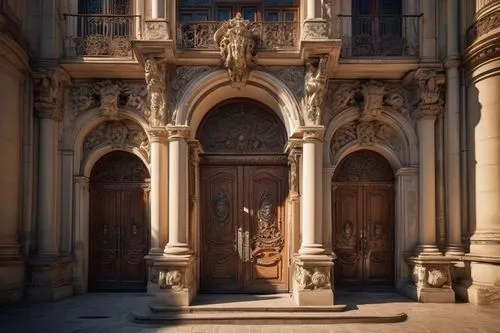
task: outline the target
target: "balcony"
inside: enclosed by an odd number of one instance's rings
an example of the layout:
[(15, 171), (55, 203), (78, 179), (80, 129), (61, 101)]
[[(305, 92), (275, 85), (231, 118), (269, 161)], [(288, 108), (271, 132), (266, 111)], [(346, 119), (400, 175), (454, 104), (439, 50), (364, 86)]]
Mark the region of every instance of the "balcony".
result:
[[(300, 35), (298, 22), (254, 22), (251, 27), (257, 35), (257, 41), (256, 48), (263, 50), (294, 50), (298, 49)], [(222, 25), (223, 22), (205, 21), (199, 22), (190, 22), (177, 24), (177, 39), (176, 43), (178, 49), (189, 50), (220, 50), (216, 44), (213, 37), (218, 28)]]
[(131, 40), (137, 38), (141, 38), (142, 24), (141, 16), (137, 15), (104, 15), (94, 14), (90, 15), (76, 14), (64, 14), (66, 25), (65, 58), (80, 57), (102, 57), (133, 58)]
[(338, 15), (338, 33), (342, 41), (341, 58), (386, 57), (402, 57), (419, 58), (420, 23), (422, 15), (383, 15), (379, 16), (363, 15), (352, 16), (350, 15)]

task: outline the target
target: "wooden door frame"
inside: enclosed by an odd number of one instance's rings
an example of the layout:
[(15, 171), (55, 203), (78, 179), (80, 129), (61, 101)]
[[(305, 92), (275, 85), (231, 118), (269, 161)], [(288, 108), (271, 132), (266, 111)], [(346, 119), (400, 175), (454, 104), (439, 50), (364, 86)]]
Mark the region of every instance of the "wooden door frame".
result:
[[(259, 166), (278, 166), (286, 168), (288, 174), (290, 171), (287, 164), (288, 158), (288, 154), (254, 154), (250, 153), (242, 154), (229, 154), (203, 153), (199, 155), (199, 168), (207, 166)], [(283, 264), (284, 262), (283, 274), (287, 280), (287, 292), (291, 292), (291, 281), (289, 255), (289, 249), (291, 246), (292, 238), (289, 232), (291, 221), (284, 223), (284, 229), (285, 245), (283, 249)], [(197, 248), (199, 252), (203, 241), (202, 230), (202, 223), (201, 219), (196, 225), (196, 231), (197, 235), (196, 240), (198, 244)], [(288, 215), (288, 202), (290, 186), (283, 192), (285, 193), (283, 205), (285, 219)], [(198, 268), (199, 273), (197, 277), (198, 286), (201, 286), (201, 267), (202, 255), (198, 254), (199, 259)], [(203, 214), (201, 205), (198, 205), (198, 217)], [(200, 172), (199, 183), (199, 187), (203, 182)], [(252, 293), (252, 291), (241, 291), (245, 293)], [(200, 188), (200, 201), (202, 193)]]
[[(331, 186), (331, 204), (332, 231), (331, 238), (332, 250), (335, 251), (335, 231), (337, 226), (336, 211), (336, 201), (337, 203), (336, 190), (338, 187), (351, 188), (363, 188), (363, 203), (357, 203), (363, 214), (361, 218), (363, 232), (365, 232), (366, 217), (365, 215), (366, 211), (365, 207), (364, 188), (371, 186), (377, 187), (382, 186), (390, 187), (393, 188), (391, 202), (391, 214), (393, 217), (392, 221), (393, 221), (391, 229), (392, 233), (391, 270), (392, 272), (390, 278), (392, 280), (390, 287), (396, 287), (396, 234), (397, 236), (396, 223), (397, 219), (396, 212), (396, 198), (395, 181), (332, 181)], [(365, 277), (364, 274), (365, 264), (364, 259), (361, 259), (362, 279), (360, 287), (370, 287), (370, 285), (366, 286), (364, 285), (363, 281)], [(337, 280), (333, 281), (337, 286)]]

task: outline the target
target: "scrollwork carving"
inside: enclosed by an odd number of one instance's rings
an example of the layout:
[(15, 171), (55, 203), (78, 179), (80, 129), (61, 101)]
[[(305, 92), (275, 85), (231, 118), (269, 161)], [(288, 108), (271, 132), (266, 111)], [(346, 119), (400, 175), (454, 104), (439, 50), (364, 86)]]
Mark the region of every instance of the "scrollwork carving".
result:
[(116, 147), (132, 147), (139, 148), (146, 158), (149, 154), (149, 143), (147, 135), (140, 126), (133, 122), (128, 120), (121, 121), (107, 121), (99, 124), (86, 136), (83, 145), (83, 153), (85, 158), (93, 151), (99, 148), (110, 145)]
[(375, 144), (381, 144), (387, 146), (396, 153), (400, 155), (402, 151), (402, 141), (398, 133), (389, 125), (379, 121), (373, 121), (369, 122), (352, 122), (339, 128), (334, 135), (331, 142), (331, 151), (333, 155), (347, 145), (355, 141), (360, 145), (365, 145), (367, 146)]
[(314, 290), (329, 289), (331, 288), (330, 277), (330, 267), (306, 267), (297, 265), (295, 271), (294, 278), (301, 290)]
[(303, 108), (305, 111), (304, 117), (312, 124), (318, 124), (322, 114), (322, 108), (323, 106), (327, 80), (326, 70), (327, 68), (328, 56), (322, 56), (322, 57), (311, 59), (306, 63), (305, 88), (303, 104)]
[(328, 23), (326, 20), (322, 19), (316, 19), (318, 20), (313, 20), (305, 21), (304, 24), (304, 33), (303, 37), (305, 40), (316, 39), (324, 39), (328, 38)]
[(161, 270), (159, 277), (159, 285), (160, 289), (170, 289), (174, 291), (181, 291), (184, 287), (184, 278), (183, 273), (179, 270), (176, 269), (172, 270), (166, 270), (168, 271)]
[(100, 100), (98, 88), (96, 84), (92, 84), (88, 83), (75, 86), (71, 88), (69, 96), (70, 106), (70, 119), (73, 120), (77, 118), (81, 114), (91, 109), (96, 107), (100, 105)]
[(237, 13), (234, 19), (223, 22), (221, 27), (217, 29), (214, 35), (214, 40), (220, 49), (221, 61), (228, 71), (229, 79), (234, 87), (241, 87), (245, 85), (250, 72), (250, 67), (254, 64), (255, 50), (255, 39), (258, 34), (257, 29), (253, 22), (243, 19), (241, 13)]
[(166, 104), (165, 97), (165, 92), (166, 88), (165, 83), (165, 64), (154, 58), (150, 58), (145, 61), (145, 78), (148, 92), (147, 105), (145, 114), (149, 121), (150, 126), (155, 127), (165, 126), (166, 121), (165, 108)]

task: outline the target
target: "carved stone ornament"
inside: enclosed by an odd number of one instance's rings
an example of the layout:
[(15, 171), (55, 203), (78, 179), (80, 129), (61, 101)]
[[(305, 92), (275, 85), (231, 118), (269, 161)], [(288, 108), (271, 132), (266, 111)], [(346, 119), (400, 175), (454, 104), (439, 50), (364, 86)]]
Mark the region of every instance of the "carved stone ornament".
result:
[(299, 171), (298, 172), (299, 164), (299, 153), (297, 152), (292, 151), (289, 156), (288, 159), (289, 171), (289, 175), (290, 193), (293, 195), (297, 195), (299, 192), (299, 175), (298, 177)]
[(134, 147), (140, 149), (141, 153), (147, 158), (149, 155), (149, 143), (147, 135), (139, 125), (129, 120), (124, 120), (120, 121), (108, 121), (98, 124), (85, 138), (83, 145), (83, 153), (85, 158), (93, 151), (102, 147), (109, 146), (120, 148)]
[(442, 88), (444, 84), (444, 78), (438, 76), (435, 70), (420, 69), (415, 72), (415, 79), (417, 82), (420, 95), (420, 99), (418, 107), (418, 112), (417, 117), (435, 117), (442, 111), (444, 102), (442, 94)]
[(403, 148), (401, 139), (395, 129), (390, 126), (389, 125), (379, 121), (363, 122), (358, 122), (354, 121), (345, 125), (336, 130), (331, 142), (331, 151), (333, 156), (345, 146), (346, 146), (356, 140), (359, 145), (367, 145), (380, 144), (388, 147), (400, 156)]
[(184, 280), (184, 276), (183, 272), (179, 269), (173, 269), (171, 270), (160, 270), (159, 279), (159, 285), (160, 289), (170, 289), (174, 291), (182, 291), (185, 286)]
[[(386, 182), (394, 180), (394, 172), (388, 161), (381, 155), (373, 151), (367, 150), (359, 150), (348, 155), (336, 168), (334, 178), (336, 182), (361, 181), (381, 181)], [(352, 222), (348, 221), (344, 221), (344, 227), (338, 232), (343, 235), (336, 240), (344, 238), (347, 233), (351, 233), (354, 231)]]
[(300, 101), (304, 93), (304, 83), (305, 71), (303, 66), (272, 66), (265, 68), (270, 72), (277, 77), (290, 88), (291, 92), (296, 96), (297, 101)]
[(243, 19), (241, 13), (237, 13), (234, 19), (223, 22), (221, 27), (215, 32), (214, 37), (215, 42), (219, 46), (222, 64), (227, 68), (229, 77), (233, 87), (241, 88), (245, 85), (250, 73), (250, 69), (253, 65), (255, 61), (255, 41), (257, 34), (257, 28), (253, 22)]
[(105, 80), (107, 81), (102, 82), (100, 92), (100, 108), (103, 115), (108, 118), (114, 120), (118, 119), (118, 102), (121, 89), (119, 84), (115, 82), (109, 80)]
[(166, 113), (165, 115), (166, 103), (165, 97), (166, 89), (165, 81), (166, 69), (165, 64), (152, 57), (145, 60), (145, 77), (148, 93), (147, 104), (145, 112), (145, 115), (149, 121), (150, 127), (158, 127), (165, 126), (166, 122)]
[(451, 276), (448, 264), (442, 265), (432, 265), (416, 264), (413, 268), (413, 280), (417, 287), (424, 288), (451, 288)]
[(319, 39), (328, 39), (328, 22), (323, 19), (314, 19), (312, 20), (308, 20), (304, 22), (303, 29), (304, 27), (303, 38), (304, 40)]
[[(144, 183), (149, 176), (148, 170), (146, 166), (140, 158), (127, 152), (119, 151), (114, 151), (107, 154), (98, 160), (92, 169), (91, 176), (91, 182), (97, 183), (122, 182), (137, 182)], [(113, 225), (103, 224), (102, 234), (105, 235), (113, 232)], [(136, 252), (137, 256), (134, 256), (138, 263), (144, 257), (138, 252), (142, 251), (142, 245), (141, 244), (141, 250), (134, 249), (133, 252)], [(113, 253), (108, 252), (110, 258), (114, 257)]]
[(318, 124), (321, 119), (327, 80), (326, 70), (327, 68), (328, 56), (321, 56), (323, 57), (309, 59), (306, 64), (305, 85), (304, 99), (303, 100), (304, 118), (308, 121), (305, 123), (314, 124)]
[(332, 36), (332, 21), (333, 15), (332, 13), (334, 9), (334, 5), (333, 0), (323, 0), (322, 3), (322, 18), (326, 21), (326, 25), (327, 35), (330, 39)]
[(34, 108), (39, 118), (48, 118), (56, 120), (62, 120), (63, 91), (63, 77), (64, 75), (60, 69), (53, 71), (45, 69), (42, 69), (34, 75)]
[(354, 107), (359, 109), (360, 121), (370, 121), (376, 119), (384, 110), (389, 109), (399, 112), (407, 117), (407, 94), (405, 89), (401, 86), (396, 84), (379, 81), (371, 80), (367, 82), (331, 82), (327, 92), (325, 109), (328, 113), (324, 123), (326, 123), (344, 110)]
[(330, 274), (330, 267), (304, 267), (297, 264), (294, 277), (301, 290), (312, 290), (331, 289)]
[(168, 22), (164, 20), (147, 20), (149, 21), (145, 21), (145, 39), (148, 40), (166, 40), (170, 39), (169, 28)]

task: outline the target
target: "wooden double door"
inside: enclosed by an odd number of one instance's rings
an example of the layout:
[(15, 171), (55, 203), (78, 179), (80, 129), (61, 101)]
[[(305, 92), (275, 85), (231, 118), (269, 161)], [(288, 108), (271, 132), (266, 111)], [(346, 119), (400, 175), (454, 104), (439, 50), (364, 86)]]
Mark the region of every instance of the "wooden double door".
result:
[(288, 291), (288, 266), (285, 203), (288, 186), (288, 174), (286, 166), (278, 165), (257, 166), (243, 165), (222, 166), (218, 165), (201, 165), (201, 172), (201, 268), (201, 290), (205, 292), (240, 293), (268, 293)]
[(392, 182), (364, 182), (358, 183), (352, 182), (335, 183), (333, 187), (334, 212), (333, 245), (337, 259), (335, 265), (335, 281), (337, 285), (352, 286), (393, 286), (394, 238), (394, 195)]
[(148, 218), (149, 214), (148, 185), (144, 180), (149, 177), (147, 170), (142, 161), (133, 155), (121, 152), (116, 152), (107, 155), (97, 162), (91, 176), (90, 193), (89, 258), (89, 290), (94, 291), (100, 290), (117, 291), (141, 291), (146, 288), (147, 280), (147, 269), (144, 258), (149, 250), (149, 242), (150, 234)]

